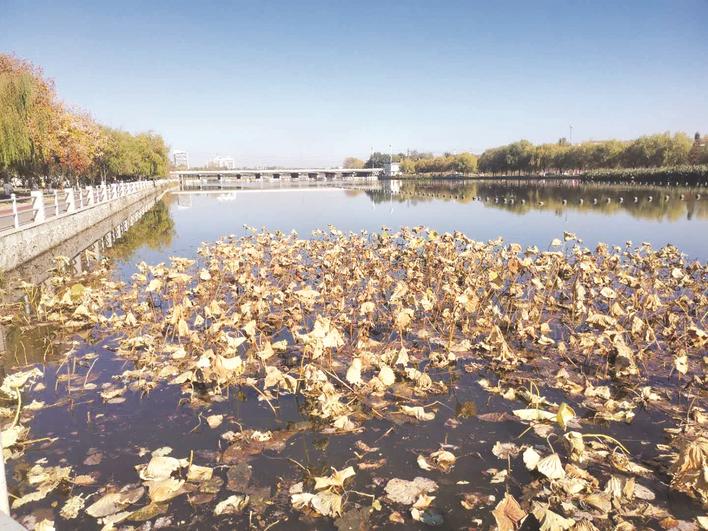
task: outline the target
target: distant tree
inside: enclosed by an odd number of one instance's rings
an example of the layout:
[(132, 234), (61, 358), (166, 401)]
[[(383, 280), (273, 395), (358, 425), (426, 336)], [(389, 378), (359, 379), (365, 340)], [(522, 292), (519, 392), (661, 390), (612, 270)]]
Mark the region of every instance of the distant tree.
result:
[(625, 150), (623, 157), (625, 167), (656, 167), (683, 164), (688, 162), (692, 144), (688, 136), (683, 133), (677, 133), (672, 136), (668, 133), (643, 136), (633, 141)]
[(478, 169), (484, 173), (490, 173), (493, 175), (504, 172), (506, 168), (506, 155), (504, 149), (501, 147), (484, 150), (478, 161)]
[(401, 171), (406, 174), (445, 173), (454, 173), (469, 174), (474, 173), (477, 169), (477, 157), (471, 153), (465, 152), (454, 155), (449, 153), (436, 157), (428, 154), (424, 157), (417, 152), (410, 154), (401, 157)]
[(555, 169), (554, 161), (555, 162), (556, 155), (561, 148), (558, 144), (547, 143), (536, 146), (533, 152), (531, 163), (533, 170), (537, 172), (544, 172)]
[(513, 143), (505, 147), (506, 151), (506, 163), (508, 171), (512, 172), (516, 171), (519, 174), (530, 171), (534, 152), (533, 146), (528, 140), (521, 140), (521, 141)]
[(6, 171), (18, 164), (30, 160), (32, 152), (32, 145), (27, 118), (31, 102), (33, 89), (31, 76), (27, 74), (14, 75), (0, 63), (0, 171)]
[(402, 173), (407, 174), (416, 174), (416, 161), (410, 158), (406, 158), (401, 161), (400, 165), (400, 169)]
[(404, 159), (409, 159), (415, 161), (428, 158), (434, 158), (434, 155), (430, 152), (422, 152), (415, 150), (411, 150), (401, 157)]
[(621, 160), (622, 154), (626, 147), (626, 143), (615, 140), (609, 140), (609, 141), (586, 143), (582, 145), (586, 150), (584, 169), (615, 168), (621, 164)]
[[(365, 164), (365, 168), (381, 168), (384, 164), (389, 162), (390, 158), (391, 158), (389, 154), (378, 152), (374, 152), (366, 162)], [(400, 162), (403, 154), (395, 154), (391, 157), (394, 162)]]
[(87, 115), (64, 112), (61, 117), (59, 128), (56, 133), (58, 138), (57, 144), (51, 155), (50, 167), (53, 174), (59, 178), (56, 184), (61, 184), (62, 179), (69, 179), (78, 184), (82, 177), (86, 181), (96, 158), (100, 135), (100, 130), (96, 123)]
[(708, 157), (703, 157), (700, 150), (705, 143), (694, 139), (693, 143), (685, 133), (663, 134), (644, 136), (629, 142), (614, 140), (595, 142), (586, 142), (571, 145), (562, 137), (557, 144), (543, 144), (535, 146), (525, 140), (486, 150), (479, 159), (478, 165), (480, 172), (495, 174), (514, 174), (555, 171), (650, 167), (674, 166), (690, 163), (706, 163)]
[(343, 167), (350, 169), (359, 169), (364, 168), (365, 162), (360, 159), (353, 157), (346, 157), (343, 162)]
[(478, 160), (476, 156), (471, 153), (467, 152), (463, 152), (455, 156), (453, 164), (454, 166), (454, 170), (464, 175), (471, 174), (477, 171)]

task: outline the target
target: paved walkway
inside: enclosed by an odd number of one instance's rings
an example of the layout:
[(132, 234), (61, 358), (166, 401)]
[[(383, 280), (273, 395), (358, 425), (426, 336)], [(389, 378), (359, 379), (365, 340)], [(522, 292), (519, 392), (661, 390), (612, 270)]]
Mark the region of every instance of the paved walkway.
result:
[[(12, 215), (12, 208), (10, 204), (2, 203), (0, 206), (0, 232), (14, 228), (14, 219)], [(22, 203), (18, 205), (18, 215), (20, 219), (20, 224), (26, 224), (32, 221), (33, 214), (31, 204), (27, 203)], [(47, 217), (50, 217), (55, 212), (47, 212)]]

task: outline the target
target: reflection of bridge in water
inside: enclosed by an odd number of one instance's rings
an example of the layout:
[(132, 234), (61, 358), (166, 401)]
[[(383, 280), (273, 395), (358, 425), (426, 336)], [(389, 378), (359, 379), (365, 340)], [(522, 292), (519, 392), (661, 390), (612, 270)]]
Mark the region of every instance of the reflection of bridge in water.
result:
[(249, 169), (219, 170), (178, 170), (171, 172), (171, 176), (178, 179), (182, 185), (193, 185), (197, 184), (202, 186), (226, 184), (236, 182), (285, 181), (359, 181), (376, 180), (385, 173), (383, 168), (365, 168), (361, 169), (339, 168), (278, 168), (276, 169)]
[(183, 209), (192, 208), (193, 196), (208, 195), (216, 196), (216, 200), (220, 202), (228, 202), (237, 201), (242, 194), (259, 193), (315, 192), (331, 192), (353, 190), (365, 192), (381, 190), (389, 181), (380, 181), (366, 178), (362, 179), (353, 178), (344, 180), (320, 181), (303, 180), (299, 181), (267, 181), (269, 180), (236, 182), (230, 181), (214, 181), (210, 182), (202, 181), (193, 182), (189, 181), (182, 183), (179, 190), (174, 191), (170, 194), (177, 197), (177, 208)]

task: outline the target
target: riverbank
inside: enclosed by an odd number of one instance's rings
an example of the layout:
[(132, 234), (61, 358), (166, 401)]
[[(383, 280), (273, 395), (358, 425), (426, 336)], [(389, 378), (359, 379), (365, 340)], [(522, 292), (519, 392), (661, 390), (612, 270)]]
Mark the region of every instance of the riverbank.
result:
[(555, 180), (575, 180), (591, 182), (615, 182), (645, 184), (644, 183), (673, 185), (704, 186), (708, 185), (708, 165), (692, 165), (690, 166), (675, 166), (655, 168), (631, 168), (603, 169), (574, 173), (558, 173), (509, 175), (499, 174), (470, 174), (448, 173), (410, 174), (401, 174), (394, 177), (381, 177), (382, 180), (507, 180), (525, 180), (532, 181)]
[(10, 271), (34, 258), (49, 252), (59, 245), (108, 219), (113, 219), (126, 209), (150, 196), (159, 196), (176, 184), (166, 179), (125, 184), (93, 189), (89, 187), (83, 190), (67, 189), (62, 196), (61, 205), (58, 194), (54, 196), (54, 203), (47, 205), (47, 200), (42, 192), (33, 192), (32, 202), (20, 205), (13, 205), (14, 219), (11, 213), (4, 218), (10, 223), (0, 235), (0, 270)]

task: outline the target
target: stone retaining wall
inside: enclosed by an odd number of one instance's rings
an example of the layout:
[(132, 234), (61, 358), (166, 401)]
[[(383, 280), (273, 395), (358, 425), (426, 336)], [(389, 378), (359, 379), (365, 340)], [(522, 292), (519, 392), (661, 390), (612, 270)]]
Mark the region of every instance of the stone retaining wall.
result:
[(112, 217), (136, 203), (148, 197), (162, 193), (174, 184), (167, 183), (126, 196), (107, 202), (98, 204), (90, 208), (52, 218), (44, 222), (31, 225), (26, 225), (0, 236), (0, 271), (11, 271), (26, 262), (48, 251), (108, 218)]

